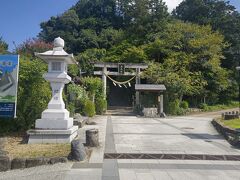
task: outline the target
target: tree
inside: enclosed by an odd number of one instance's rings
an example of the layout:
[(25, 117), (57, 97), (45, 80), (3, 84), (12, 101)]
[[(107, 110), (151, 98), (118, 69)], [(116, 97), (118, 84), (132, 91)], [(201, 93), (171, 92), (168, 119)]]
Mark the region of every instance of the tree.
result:
[(112, 28), (106, 28), (108, 29), (103, 29), (101, 33), (99, 35), (99, 44), (100, 48), (103, 48), (108, 49), (115, 45), (119, 44), (125, 37), (124, 36), (124, 32), (121, 30), (116, 30)]
[(76, 54), (92, 48), (102, 48), (109, 49), (113, 46), (119, 44), (123, 39), (128, 39), (136, 45), (139, 45), (145, 42), (145, 37), (148, 33), (157, 31), (163, 28), (166, 23), (166, 19), (168, 19), (169, 15), (167, 11), (167, 7), (162, 0), (138, 0), (140, 1), (130, 0), (83, 0), (61, 15), (56, 17), (52, 17), (49, 21), (41, 23), (42, 30), (39, 34), (39, 37), (47, 42), (51, 42), (55, 37), (60, 36), (66, 41), (68, 51)]
[(175, 22), (167, 25), (166, 29), (154, 42), (150, 43), (144, 47), (148, 55), (155, 63), (151, 63), (149, 68), (146, 71), (144, 76), (150, 81), (154, 83), (162, 83), (166, 85), (169, 92), (172, 94), (171, 97), (177, 97), (181, 99), (184, 95), (191, 96), (205, 96), (206, 92), (208, 97), (209, 102), (216, 100), (210, 97), (214, 97), (228, 87), (228, 72), (220, 66), (221, 59), (223, 58), (222, 51), (227, 45), (224, 41), (224, 37), (220, 34), (212, 31), (211, 26), (201, 26), (189, 23)]
[(121, 57), (121, 62), (132, 63), (142, 63), (146, 62), (147, 58), (147, 57), (143, 49), (142, 48), (138, 48), (138, 47), (133, 46), (130, 48), (126, 49), (123, 53)]
[(29, 39), (24, 42), (17, 47), (15, 51), (17, 51), (15, 52), (21, 55), (24, 55), (25, 59), (27, 57), (31, 59), (32, 58), (34, 58), (34, 53), (37, 52), (44, 52), (48, 50), (53, 48), (53, 44), (51, 43), (47, 43), (41, 40), (36, 38), (31, 38), (33, 39)]
[(93, 67), (91, 63), (96, 62), (103, 61), (103, 59), (106, 55), (106, 50), (104, 49), (98, 49), (94, 48), (92, 49), (88, 49), (82, 53), (80, 53), (74, 58), (78, 61), (82, 72), (84, 72), (88, 75), (92, 74), (93, 72)]
[(165, 3), (161, 0), (126, 0), (119, 0), (118, 2), (120, 9), (120, 11), (124, 21), (124, 29), (126, 29), (128, 33), (128, 34), (132, 39), (132, 41), (136, 41), (136, 45), (138, 45), (144, 42), (145, 42), (145, 36), (151, 32), (155, 32), (163, 28), (166, 23), (168, 19), (169, 15), (167, 11), (167, 7)]
[(25, 130), (34, 127), (35, 120), (41, 117), (41, 112), (46, 108), (51, 96), (51, 90), (49, 84), (44, 80), (42, 76), (47, 70), (47, 65), (38, 59), (34, 59), (30, 61), (28, 58), (21, 56), (20, 63), (19, 76), (19, 80), (17, 112), (17, 116), (16, 125), (18, 130)]
[(223, 66), (227, 68), (234, 70), (238, 63), (240, 56), (239, 50), (240, 46), (240, 16), (239, 12), (237, 12), (235, 7), (229, 4), (229, 1), (219, 0), (184, 0), (176, 9), (173, 13), (176, 18), (186, 21), (196, 23), (202, 25), (206, 25), (210, 24), (212, 26), (213, 30), (217, 30), (221, 32), (225, 36), (225, 40), (229, 42), (230, 46), (225, 49), (224, 54), (226, 58), (223, 61)]
[(8, 48), (8, 44), (4, 41), (2, 37), (0, 35), (0, 54), (4, 54), (7, 53)]

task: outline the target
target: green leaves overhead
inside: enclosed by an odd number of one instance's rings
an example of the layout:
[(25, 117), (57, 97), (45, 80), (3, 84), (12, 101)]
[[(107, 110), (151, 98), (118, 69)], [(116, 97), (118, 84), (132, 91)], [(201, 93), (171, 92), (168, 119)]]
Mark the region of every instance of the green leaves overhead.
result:
[(217, 30), (223, 34), (225, 38), (225, 40), (229, 42), (230, 47), (225, 49), (224, 54), (226, 58), (223, 62), (223, 66), (229, 68), (234, 69), (238, 64), (240, 57), (239, 51), (240, 43), (239, 38), (240, 40), (240, 14), (234, 6), (230, 5), (229, 1), (217, 0), (184, 0), (176, 9), (173, 14), (177, 18), (186, 21), (196, 23), (202, 25), (212, 25), (213, 30)]
[(153, 83), (162, 83), (166, 85), (169, 92), (181, 97), (185, 95), (191, 96), (202, 95), (207, 92), (205, 91), (217, 94), (228, 87), (227, 79), (228, 75), (227, 71), (221, 68), (222, 49), (228, 45), (224, 41), (223, 36), (218, 33), (213, 32), (209, 26), (201, 26), (189, 23), (174, 22), (167, 25), (165, 31), (160, 34), (158, 39), (151, 43), (143, 46), (146, 52), (153, 61), (143, 76)]
[(91, 62), (101, 61), (110, 62), (149, 63), (149, 67), (143, 76), (150, 82), (155, 83), (164, 83), (167, 87), (170, 97), (182, 98), (183, 96), (198, 98), (209, 97), (209, 102), (213, 102), (212, 97), (217, 99), (219, 94), (223, 95), (231, 92), (231, 84), (236, 85), (232, 71), (238, 62), (239, 58), (240, 21), (239, 13), (227, 2), (220, 0), (184, 0), (174, 11), (172, 16), (169, 15), (166, 4), (161, 0), (81, 0), (74, 6), (63, 14), (57, 17), (53, 17), (48, 21), (41, 24), (42, 32), (38, 35), (41, 39), (51, 42), (55, 37), (60, 36), (66, 41), (67, 51), (75, 53), (80, 65), (81, 70), (89, 76), (92, 72), (92, 67)]

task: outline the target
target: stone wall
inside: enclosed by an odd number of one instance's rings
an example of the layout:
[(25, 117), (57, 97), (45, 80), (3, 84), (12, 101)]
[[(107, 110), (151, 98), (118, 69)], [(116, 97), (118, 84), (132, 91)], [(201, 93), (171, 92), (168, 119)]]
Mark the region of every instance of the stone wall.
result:
[(239, 112), (237, 111), (231, 111), (233, 112), (228, 112), (222, 113), (222, 119), (227, 120), (236, 119), (240, 117), (239, 114)]
[(218, 121), (214, 119), (212, 122), (213, 125), (219, 133), (223, 135), (230, 144), (234, 146), (240, 146), (240, 130), (231, 129), (231, 128), (225, 126), (221, 123)]

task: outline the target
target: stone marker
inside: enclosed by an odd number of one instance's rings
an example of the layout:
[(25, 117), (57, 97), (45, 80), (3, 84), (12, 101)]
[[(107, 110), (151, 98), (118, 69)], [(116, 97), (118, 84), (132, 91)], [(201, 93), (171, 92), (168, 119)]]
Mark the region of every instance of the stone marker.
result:
[(91, 147), (95, 147), (99, 146), (99, 133), (98, 129), (90, 129), (86, 131), (86, 145)]
[(85, 148), (81, 141), (78, 139), (76, 139), (72, 141), (71, 144), (71, 152), (69, 156), (69, 159), (72, 160), (81, 161), (85, 160), (86, 156), (87, 156)]

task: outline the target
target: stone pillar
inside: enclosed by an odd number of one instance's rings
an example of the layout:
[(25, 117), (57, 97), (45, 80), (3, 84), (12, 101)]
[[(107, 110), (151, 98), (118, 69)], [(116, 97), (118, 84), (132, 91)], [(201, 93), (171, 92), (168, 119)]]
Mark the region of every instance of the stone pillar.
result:
[[(140, 68), (137, 68), (136, 71), (136, 84), (140, 84)], [(138, 91), (136, 91), (136, 106), (139, 106), (140, 104), (140, 92)]]
[(164, 113), (163, 104), (163, 94), (161, 94), (160, 97), (160, 114), (163, 114)]
[(107, 78), (105, 74), (107, 74), (107, 69), (106, 64), (102, 69), (102, 76), (103, 90), (104, 97), (106, 100), (106, 94), (107, 82)]
[(52, 93), (52, 97), (48, 105), (48, 109), (65, 109), (65, 104), (62, 97), (63, 87), (64, 89), (64, 83), (55, 82), (51, 82), (50, 85), (51, 85)]

